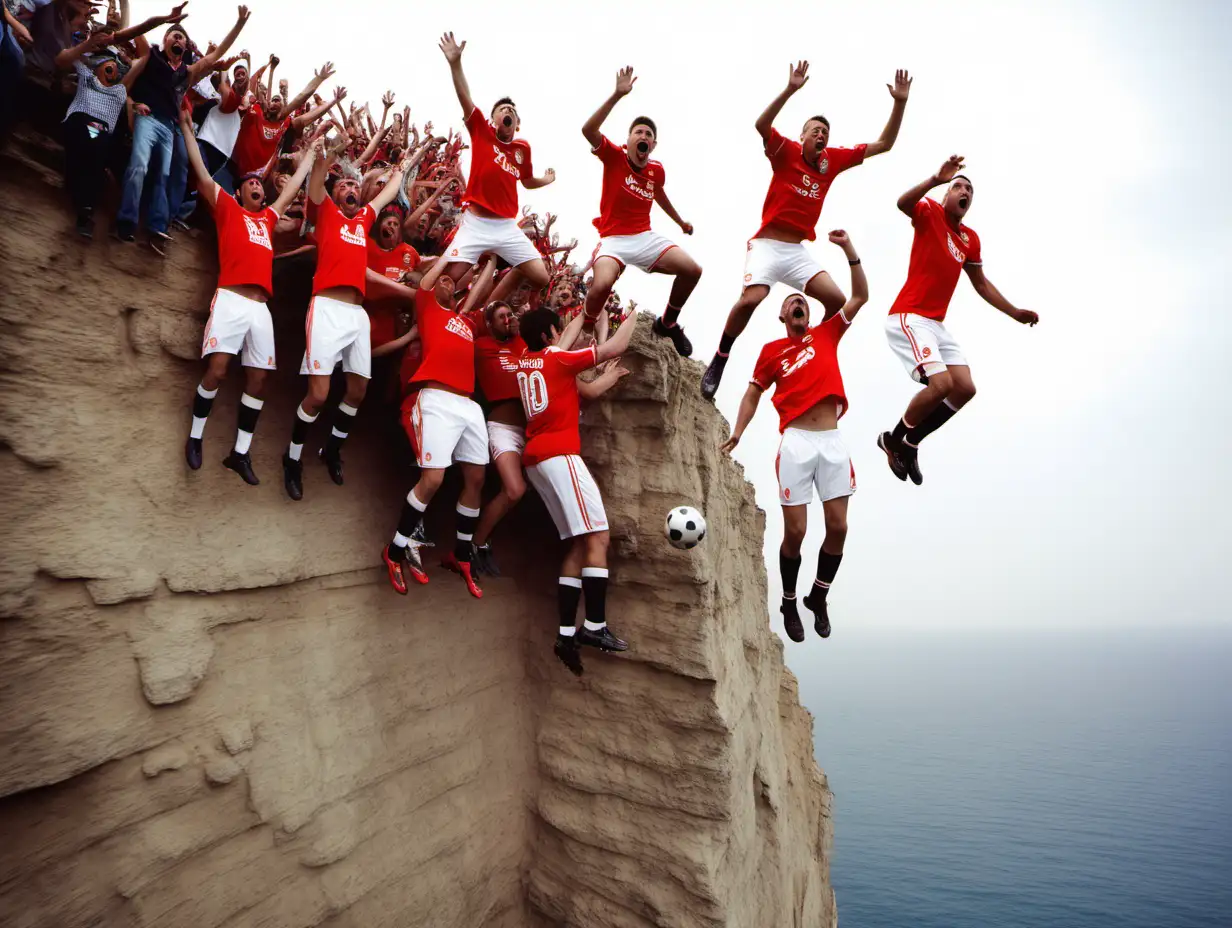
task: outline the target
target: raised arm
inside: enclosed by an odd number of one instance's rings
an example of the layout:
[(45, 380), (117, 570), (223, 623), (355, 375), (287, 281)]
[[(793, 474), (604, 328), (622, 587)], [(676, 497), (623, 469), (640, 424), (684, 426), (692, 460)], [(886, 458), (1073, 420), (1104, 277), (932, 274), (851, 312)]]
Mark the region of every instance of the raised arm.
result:
[(1040, 316), (1033, 311), (1017, 308), (1001, 294), (999, 290), (986, 278), (981, 264), (966, 264), (965, 269), (976, 291), (985, 301), (1016, 321), (1031, 326), (1037, 325)]
[(72, 47), (61, 50), (54, 59), (54, 66), (61, 70), (68, 70), (72, 68), (74, 62), (86, 55), (105, 47), (114, 41), (114, 37), (111, 33), (98, 32), (92, 34), (82, 42)]
[(325, 150), (323, 156), (315, 159), (310, 174), (308, 188), (308, 197), (311, 202), (319, 206), (327, 197), (325, 183), (329, 169), (333, 164), (342, 148), (347, 144), (347, 138), (344, 134), (333, 146)]
[[(295, 117), (292, 122), (296, 129), (300, 129), (313, 124), (328, 114), (334, 102), (339, 102), (347, 96), (347, 88), (339, 86), (335, 91), (334, 99), (323, 103), (317, 106), (300, 116)], [(293, 108), (287, 112), (293, 112)]]
[(247, 6), (239, 5), (237, 13), (237, 21), (218, 47), (201, 58), (189, 67), (189, 84), (194, 84), (211, 71), (216, 61), (225, 55), (240, 34), (249, 18), (250, 12)]
[(579, 310), (559, 334), (554, 342), (555, 346), (565, 350), (571, 350), (581, 333), (583, 322), (584, 312)]
[(380, 146), (384, 141), (390, 130), (388, 127), (378, 130), (375, 134), (364, 151), (356, 162), (358, 166), (362, 167), (371, 162)]
[(541, 177), (528, 177), (522, 178), (522, 185), (527, 189), (532, 190), (547, 186), (554, 182), (556, 178), (555, 170), (549, 167)]
[(789, 72), (789, 78), (786, 88), (780, 92), (756, 120), (755, 127), (764, 142), (768, 142), (774, 121), (789, 98), (803, 86), (808, 81), (808, 62), (801, 60)]
[(864, 157), (867, 158), (887, 152), (892, 148), (900, 129), (912, 80), (906, 70), (898, 69), (896, 73), (894, 86), (887, 85), (893, 102), (891, 115), (879, 138), (875, 141), (867, 144)]
[(293, 203), (315, 162), (321, 153), (322, 143), (317, 143), (301, 160), (295, 172), (284, 187), (282, 192), (270, 207), (280, 216)]
[(463, 69), (461, 58), (466, 42), (459, 44), (454, 40), (453, 32), (444, 34), (440, 42), (440, 47), (449, 64), (454, 87), (465, 118), (469, 116), (475, 107)]
[(592, 402), (614, 387), (622, 378), (630, 373), (628, 369), (621, 367), (617, 362), (609, 362), (608, 366), (595, 379), (588, 381), (577, 378), (577, 388), (580, 399), (586, 402)]
[(756, 413), (763, 391), (756, 383), (750, 382), (742, 399), (739, 407), (735, 426), (729, 438), (720, 445), (720, 450), (730, 454), (739, 442), (745, 430)]
[[(284, 101), (283, 105), (278, 118), (283, 119), (297, 111), (319, 88), (322, 84), (336, 73), (332, 62), (328, 62), (318, 71), (314, 72), (314, 76), (300, 93), (290, 101)], [(321, 117), (328, 111), (331, 104), (327, 103), (296, 119), (296, 127), (300, 128)], [(339, 88), (343, 91), (341, 96), (336, 96), (339, 101), (345, 96), (345, 89)], [(273, 77), (271, 72), (271, 87), (273, 84)]]
[[(860, 308), (868, 301), (868, 288), (867, 279), (859, 255), (845, 230), (836, 230), (829, 233), (829, 240), (843, 249), (851, 270), (852, 293), (840, 310), (846, 323), (851, 324)], [(829, 318), (831, 314), (827, 314), (825, 318)]]
[(120, 81), (130, 93), (135, 83), (145, 69), (150, 59), (151, 47), (143, 35), (137, 37), (134, 43), (138, 56), (132, 60), (129, 69)]
[(682, 219), (672, 204), (665, 191), (664, 187), (661, 185), (656, 188), (655, 195), (655, 201), (663, 210), (681, 229), (686, 234), (691, 235), (694, 230), (692, 224)]
[(369, 205), (378, 213), (396, 199), (401, 189), (402, 179), (405, 165), (409, 159), (408, 157), (394, 169), (388, 181), (378, 194), (374, 198)]
[(593, 150), (598, 148), (602, 140), (601, 127), (618, 101), (630, 92), (637, 78), (633, 74), (632, 66), (627, 66), (618, 71), (615, 90), (609, 96), (582, 126), (582, 133)]
[(210, 175), (202, 158), (196, 138), (192, 130), (191, 112), (181, 108), (179, 116), (180, 128), (190, 168), (201, 197), (212, 211), (216, 203), (218, 186)]
[(963, 156), (955, 154), (944, 162), (939, 171), (927, 179), (914, 186), (900, 196), (897, 202), (898, 209), (911, 218), (914, 213), (914, 207), (927, 192), (937, 186), (950, 181), (965, 167)]
[(632, 313), (619, 327), (615, 333), (596, 348), (596, 358), (599, 363), (624, 354), (628, 348), (637, 325), (638, 316)]

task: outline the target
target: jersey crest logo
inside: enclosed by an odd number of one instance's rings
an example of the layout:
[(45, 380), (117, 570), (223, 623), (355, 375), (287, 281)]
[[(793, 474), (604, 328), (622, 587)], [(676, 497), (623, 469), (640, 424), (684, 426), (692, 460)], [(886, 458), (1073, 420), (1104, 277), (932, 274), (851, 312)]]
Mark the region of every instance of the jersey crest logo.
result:
[(243, 216), (250, 243), (263, 247), (272, 251), (272, 243), (264, 225), (257, 222), (248, 216)]
[(823, 157), (819, 163), (819, 173), (825, 175), (828, 171), (829, 164), (828, 159)]
[(816, 353), (814, 348), (810, 345), (801, 351), (791, 360), (784, 358), (781, 363), (782, 371), (783, 376), (788, 376), (798, 370), (812, 360)]
[(958, 247), (954, 241), (952, 235), (947, 231), (947, 247), (953, 258), (960, 263), (965, 262), (965, 255)]
[(519, 150), (515, 150), (514, 155), (516, 163), (519, 165), (523, 164), (524, 157), (520, 149)]
[(355, 222), (355, 231), (351, 231), (347, 223), (343, 223), (340, 227), (340, 237), (343, 241), (353, 245), (363, 246), (366, 247), (366, 237), (362, 222)]
[(403, 264), (409, 266), (411, 262), (411, 257), (409, 253), (404, 253), (403, 258)]
[(927, 358), (931, 356), (931, 347), (925, 346), (922, 350), (922, 357)]
[(960, 236), (964, 244), (969, 244), (969, 237), (967, 231), (961, 231)]

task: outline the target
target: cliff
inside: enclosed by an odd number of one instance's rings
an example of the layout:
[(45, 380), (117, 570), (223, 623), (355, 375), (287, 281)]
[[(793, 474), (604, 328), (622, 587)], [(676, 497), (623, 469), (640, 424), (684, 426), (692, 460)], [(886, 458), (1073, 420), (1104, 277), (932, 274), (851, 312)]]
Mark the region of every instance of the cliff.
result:
[[(574, 679), (552, 658), (558, 545), (542, 506), (531, 493), (495, 538), (507, 579), (488, 580), (479, 602), (442, 570), (404, 599), (388, 589), (378, 560), (412, 476), (388, 403), (372, 395), (347, 448), (347, 486), (338, 489), (311, 460), (302, 504), (285, 499), (278, 462), (301, 391), (305, 268), (280, 269), (275, 313), (281, 369), (273, 378), (253, 452), (262, 486), (250, 489), (219, 465), (232, 440), (239, 375), (223, 386), (206, 434), (204, 469), (189, 473), (181, 457), (215, 267), (208, 233), (181, 234), (168, 259), (99, 236), (88, 246), (76, 239), (50, 145), (25, 134), (0, 157), (0, 472), (4, 490), (0, 579), (0, 918), (5, 928), (284, 926), (471, 928), (505, 926), (826, 928), (836, 921), (828, 875), (830, 792), (813, 759), (811, 724), (767, 620), (762, 517), (737, 466), (716, 452), (726, 426), (698, 396), (699, 365), (684, 364), (640, 324), (623, 389), (587, 412), (584, 441), (613, 525), (611, 621), (633, 646), (626, 657), (590, 657), (585, 678)], [(685, 501), (704, 510), (711, 529), (695, 551), (674, 551), (661, 536), (665, 511)]]

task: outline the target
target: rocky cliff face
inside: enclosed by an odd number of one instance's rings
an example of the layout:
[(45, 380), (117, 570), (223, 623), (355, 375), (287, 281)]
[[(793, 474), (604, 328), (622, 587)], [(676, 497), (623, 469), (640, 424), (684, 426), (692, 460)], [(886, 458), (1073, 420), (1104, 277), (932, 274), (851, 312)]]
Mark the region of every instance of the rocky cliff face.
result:
[[(280, 271), (277, 317), (280, 359), (253, 449), (262, 486), (249, 489), (219, 463), (231, 444), (239, 383), (224, 385), (206, 433), (206, 467), (188, 473), (181, 452), (214, 275), (208, 236), (184, 236), (167, 261), (101, 236), (89, 247), (77, 241), (45, 147), (19, 140), (0, 161), (0, 477), (4, 490), (0, 582), (0, 918), (6, 928), (284, 926), (471, 928), (507, 926), (827, 928), (836, 918), (828, 876), (830, 792), (812, 757), (811, 724), (766, 618), (761, 516), (737, 466), (716, 453), (724, 425), (697, 395), (698, 371), (640, 332), (622, 391), (588, 411), (584, 440), (614, 526), (611, 619), (633, 645), (627, 657), (592, 657), (577, 681), (551, 657), (558, 547), (545, 512), (532, 494), (496, 536), (508, 580), (489, 580), (479, 602), (442, 570), (404, 599), (387, 588), (377, 557), (412, 477), (388, 406), (372, 396), (347, 449), (347, 486), (338, 489), (310, 462), (302, 504), (284, 498), (278, 462), (300, 392), (304, 268)], [(665, 510), (684, 501), (701, 507), (710, 522), (708, 541), (690, 553), (671, 550), (661, 535)]]

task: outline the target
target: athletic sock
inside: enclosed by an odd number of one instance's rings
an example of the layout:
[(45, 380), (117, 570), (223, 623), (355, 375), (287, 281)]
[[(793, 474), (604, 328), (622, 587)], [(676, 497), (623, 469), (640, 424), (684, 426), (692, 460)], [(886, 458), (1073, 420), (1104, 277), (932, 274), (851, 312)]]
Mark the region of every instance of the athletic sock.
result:
[(726, 357), (730, 352), (737, 337), (730, 335), (725, 331), (722, 335), (717, 353), (721, 357)]
[(238, 454), (248, 454), (253, 436), (264, 401), (246, 393), (242, 395), (237, 415), (237, 434), (234, 451)]
[(422, 521), (427, 506), (419, 500), (412, 489), (408, 494), (404, 503), (400, 517), (397, 530), (390, 545), (390, 554), (392, 559), (397, 559), (404, 556), (406, 549), (410, 542), (410, 536), (414, 534)]
[(824, 603), (830, 587), (835, 578), (843, 556), (842, 554), (830, 554), (823, 549), (819, 553), (818, 558), (817, 577), (810, 595), (818, 595)]
[(608, 569), (604, 567), (583, 567), (581, 585), (585, 597), (586, 611), (585, 628), (589, 631), (600, 631), (606, 627), (605, 608), (606, 593), (608, 581)]
[(953, 406), (947, 398), (940, 404), (918, 425), (911, 428), (906, 435), (907, 442), (913, 446), (917, 446), (926, 437), (946, 423), (959, 411), (959, 407)]
[(894, 428), (891, 434), (891, 441), (897, 445), (901, 445), (912, 427), (906, 421), (905, 417), (900, 419)]
[(348, 436), (350, 430), (353, 426), (358, 409), (342, 401), (337, 407), (331, 432), (326, 445), (325, 453), (327, 457), (335, 457), (339, 455), (342, 445)]
[(291, 442), (288, 449), (288, 455), (294, 461), (300, 461), (304, 444), (306, 440), (309, 428), (319, 416), (306, 414), (301, 404), (297, 409), (297, 416), (293, 428)]
[(791, 559), (779, 551), (779, 563), (784, 599), (795, 599), (798, 574), (802, 561), (800, 554)]
[(202, 438), (206, 422), (218, 389), (208, 390), (200, 383), (195, 392), (192, 410), (192, 420), (190, 437), (198, 440)]
[(459, 561), (466, 562), (471, 561), (473, 535), (476, 527), (480, 510), (467, 507), (459, 503), (456, 507), (457, 520), (456, 525), (456, 533), (455, 556)]
[(669, 303), (666, 307), (662, 317), (663, 324), (668, 327), (674, 327), (677, 323), (678, 318), (681, 311), (681, 307), (674, 307)]
[(559, 634), (565, 637), (573, 637), (576, 632), (576, 618), (577, 610), (582, 594), (583, 580), (573, 577), (559, 577), (558, 582)]

